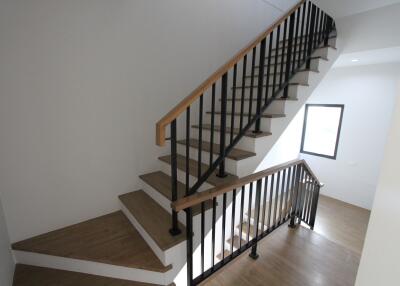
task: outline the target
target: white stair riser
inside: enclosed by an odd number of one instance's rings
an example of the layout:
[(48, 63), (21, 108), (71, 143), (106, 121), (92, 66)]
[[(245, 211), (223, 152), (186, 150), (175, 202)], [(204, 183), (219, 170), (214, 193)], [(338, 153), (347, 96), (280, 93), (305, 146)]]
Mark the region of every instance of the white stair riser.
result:
[[(169, 175), (171, 175), (171, 168), (170, 164), (168, 164), (162, 161), (160, 161), (160, 170)], [(186, 179), (186, 173), (183, 171), (179, 169), (177, 171), (177, 177), (179, 182), (185, 183)], [(202, 191), (210, 189), (214, 187), (214, 186), (206, 182), (204, 182), (201, 186), (199, 190), (200, 191)], [(197, 177), (195, 177), (191, 175), (189, 175), (189, 182), (190, 186), (193, 186), (197, 181)]]
[[(303, 39), (300, 39), (300, 37), (297, 40), (297, 48), (296, 48), (298, 51), (300, 46), (303, 51), (304, 49), (305, 44), (305, 40), (304, 36)], [(336, 45), (336, 37), (333, 37), (329, 39), (328, 42), (329, 45), (335, 47)], [(284, 42), (282, 41), (279, 46), (279, 47), (283, 47)], [(286, 41), (285, 46), (287, 50), (288, 45), (288, 41)], [(276, 44), (275, 42), (273, 45), (273, 48), (275, 48)], [(300, 40), (301, 40), (302, 45), (300, 45)], [(293, 45), (292, 44), (294, 50), (294, 43)]]
[[(310, 69), (313, 70), (318, 70), (318, 64), (320, 59), (311, 59), (310, 64)], [(273, 75), (275, 71), (274, 72), (275, 66), (273, 65), (271, 65), (270, 70), (270, 74)], [(277, 72), (278, 74), (281, 70), (282, 66), (283, 65), (279, 64), (277, 66)], [(258, 79), (258, 69), (257, 67), (255, 71), (256, 79)], [(303, 64), (300, 68), (301, 69), (305, 69), (307, 65)], [(265, 66), (264, 73), (267, 74), (267, 66)], [(284, 63), (283, 70), (285, 70), (285, 61)], [(237, 81), (240, 82), (241, 84), (241, 81)]]
[[(236, 148), (252, 152), (256, 151), (255, 150), (255, 142), (256, 140), (260, 140), (260, 138), (256, 138), (243, 136), (242, 138), (235, 147)], [(203, 140), (205, 140), (208, 142), (212, 141), (210, 139), (211, 130), (207, 130), (203, 129), (202, 134)], [(218, 131), (214, 131), (214, 142), (215, 144), (219, 144), (220, 140), (220, 134)], [(198, 129), (194, 128), (192, 128), (191, 137), (192, 138), (198, 139)], [(226, 136), (226, 142), (229, 142), (230, 138), (229, 132)]]
[[(268, 107), (265, 112), (267, 113), (276, 114), (284, 114), (285, 112), (285, 101), (283, 100), (274, 100)], [(241, 101), (239, 100), (235, 100), (235, 110), (236, 112), (240, 112), (241, 106)], [(250, 104), (250, 100), (244, 100), (243, 103), (243, 107), (245, 111), (248, 111), (249, 109)], [(255, 98), (252, 102), (252, 110), (254, 111), (257, 105), (257, 101)], [(228, 101), (228, 110), (231, 111), (232, 109), (232, 100)]]
[[(174, 259), (181, 253), (183, 253), (185, 249), (185, 241), (166, 250), (162, 250), (152, 238), (141, 225), (139, 221), (135, 218), (122, 202), (120, 202), (120, 206), (122, 211), (126, 216), (139, 233), (163, 264), (167, 266), (174, 263), (175, 261)], [(169, 236), (169, 233), (165, 234)]]
[[(271, 130), (271, 120), (275, 120), (274, 119), (262, 117), (261, 120), (260, 129), (267, 132)], [(239, 128), (240, 124), (240, 117), (238, 114), (234, 116), (234, 126), (235, 128)], [(214, 117), (216, 121), (220, 121), (220, 114), (215, 114)], [(244, 126), (247, 124), (248, 120), (248, 116), (244, 116)], [(211, 114), (207, 114), (206, 118), (208, 121), (206, 122), (210, 122), (210, 120)], [(230, 124), (231, 115), (227, 115), (227, 121)], [(229, 132), (227, 127), (227, 131), (225, 132)], [(255, 113), (254, 111), (253, 116)]]
[[(290, 82), (299, 83), (304, 85), (308, 84), (308, 77), (309, 71), (303, 71), (296, 73), (296, 74), (290, 81)], [(257, 95), (258, 85), (258, 75), (253, 81), (253, 85), (254, 87), (253, 92), (255, 96), (254, 97), (258, 96)], [(251, 84), (251, 78), (246, 78), (246, 86), (250, 86)], [(272, 84), (273, 76), (274, 73), (271, 74), (269, 84)], [(277, 83), (279, 80), (281, 75), (278, 71), (277, 76)], [(283, 72), (282, 77), (283, 75), (283, 81), (282, 79), (283, 82), (285, 78), (285, 74)], [(266, 84), (266, 79), (264, 79), (264, 84)], [(240, 96), (236, 96), (236, 98), (240, 98)], [(265, 91), (264, 87), (262, 91)], [(241, 95), (240, 91), (239, 94)]]
[[(296, 98), (298, 85), (289, 85), (288, 94), (288, 96), (292, 98)], [(250, 97), (250, 88), (245, 88), (244, 97), (249, 99)], [(257, 97), (257, 87), (254, 87), (253, 90), (253, 99), (256, 99)], [(273, 90), (271, 86), (268, 90), (268, 96), (269, 98), (272, 96), (272, 92)], [(238, 91), (239, 97), (237, 94), (236, 98), (241, 98), (241, 95), (242, 89), (238, 89)], [(283, 90), (276, 95), (276, 97), (279, 97), (283, 96)], [(214, 109), (216, 110), (220, 110), (219, 105)], [(264, 88), (263, 98), (265, 99), (265, 90)], [(278, 86), (277, 84), (275, 90), (277, 90)], [(295, 82), (293, 81), (292, 81), (290, 82)], [(239, 110), (239, 109), (240, 108), (236, 109)], [(209, 111), (209, 109), (206, 110)]]
[[(326, 50), (329, 48), (322, 47), (324, 48), (320, 48), (316, 49), (312, 55), (313, 56), (319, 56), (326, 57)], [(285, 62), (287, 58), (287, 54), (282, 55), (282, 49), (279, 49), (278, 53), (278, 57), (279, 61), (283, 56), (283, 58)], [(304, 55), (304, 50), (303, 48), (301, 52), (300, 53), (298, 49), (296, 53), (296, 57), (298, 57), (299, 54)], [(273, 50), (271, 53), (272, 58), (275, 58), (276, 52), (276, 50)], [(287, 50), (288, 49), (285, 49), (285, 53)]]

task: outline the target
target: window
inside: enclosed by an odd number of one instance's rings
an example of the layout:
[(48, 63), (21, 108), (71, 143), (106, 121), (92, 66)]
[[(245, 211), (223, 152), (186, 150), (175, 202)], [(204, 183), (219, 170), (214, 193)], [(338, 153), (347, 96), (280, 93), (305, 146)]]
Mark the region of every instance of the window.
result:
[(332, 159), (336, 159), (342, 121), (343, 115), (344, 105), (312, 104), (307, 104), (305, 108), (305, 113), (303, 131), (301, 145), (301, 153), (303, 153)]

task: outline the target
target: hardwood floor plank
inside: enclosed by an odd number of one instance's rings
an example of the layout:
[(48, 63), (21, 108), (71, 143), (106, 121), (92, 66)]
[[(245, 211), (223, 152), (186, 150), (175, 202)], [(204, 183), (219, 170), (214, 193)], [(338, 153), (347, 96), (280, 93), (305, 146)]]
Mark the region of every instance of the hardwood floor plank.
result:
[(255, 286), (267, 285), (270, 286), (312, 286), (316, 285), (333, 286), (353, 286), (354, 284), (360, 257), (358, 254), (339, 245), (308, 229), (301, 227), (294, 230), (288, 228), (287, 225), (283, 225), (268, 237), (259, 242), (258, 247), (259, 258), (255, 261), (248, 257), (248, 251), (204, 282), (200, 285), (207, 286), (232, 285)]

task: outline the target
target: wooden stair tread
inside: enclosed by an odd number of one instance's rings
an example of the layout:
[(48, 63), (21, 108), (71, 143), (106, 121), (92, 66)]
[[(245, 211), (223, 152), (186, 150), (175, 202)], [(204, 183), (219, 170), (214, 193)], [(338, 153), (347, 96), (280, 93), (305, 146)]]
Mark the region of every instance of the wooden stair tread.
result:
[[(171, 184), (171, 177), (168, 175), (160, 171), (153, 172), (139, 176), (141, 179), (169, 200), (172, 201)], [(178, 198), (183, 198), (186, 193), (186, 188), (184, 184), (179, 181), (178, 182), (177, 190), (178, 194)], [(201, 205), (197, 205), (197, 206), (193, 208), (193, 215), (200, 214), (201, 210)], [(212, 208), (212, 201), (205, 201), (205, 209), (207, 210)]]
[(137, 190), (139, 191), (132, 192), (119, 196), (120, 200), (128, 210), (135, 218), (142, 227), (163, 251), (168, 249), (186, 240), (185, 232), (185, 227), (179, 222), (179, 229), (181, 230), (181, 234), (174, 236), (170, 235), (169, 231), (171, 227), (171, 215), (165, 210), (155, 201), (142, 190)]
[[(254, 138), (258, 138), (272, 135), (272, 133), (270, 132), (261, 131), (260, 133), (255, 133), (250, 130), (251, 131), (247, 131), (244, 136)], [(207, 130), (211, 130), (211, 124), (203, 124), (203, 129)], [(218, 132), (220, 131), (220, 126), (218, 125), (214, 125), (214, 129), (217, 133)], [(233, 131), (234, 134), (239, 134), (240, 132), (240, 130), (238, 128), (234, 128)], [(191, 127), (198, 129), (199, 127), (199, 125), (194, 125)], [(227, 129), (230, 133), (230, 127), (227, 127)]]
[(121, 211), (112, 213), (44, 234), (19, 242), (13, 244), (11, 249), (22, 251), (44, 254), (48, 255), (89, 261), (145, 270), (160, 272), (164, 273), (171, 269), (171, 266), (164, 266), (140, 235)]
[(33, 266), (17, 264), (15, 269), (13, 286), (156, 286), (156, 284), (143, 283), (100, 276), (76, 272)]
[[(214, 186), (219, 186), (224, 184), (228, 184), (238, 179), (238, 177), (234, 175), (227, 173), (227, 177), (221, 178), (217, 177), (216, 172), (215, 173), (208, 177), (207, 180), (208, 183)], [(197, 177), (198, 171), (197, 161), (192, 159), (189, 159), (189, 172), (191, 176)], [(186, 171), (186, 157), (181, 155), (177, 155), (177, 166), (179, 170)], [(172, 156), (169, 155), (160, 157), (158, 159), (168, 164), (171, 164), (171, 157)], [(208, 169), (208, 165), (202, 163), (201, 167), (204, 172)]]
[[(226, 157), (237, 161), (245, 159), (256, 156), (256, 153), (243, 150), (235, 148), (233, 148), (229, 154)], [(190, 139), (189, 142), (190, 147), (198, 149), (199, 147), (199, 141), (196, 139)], [(210, 152), (211, 148), (211, 146), (210, 142), (207, 142), (203, 141), (202, 144), (202, 150), (208, 152)], [(218, 144), (213, 144), (213, 153), (215, 154), (219, 154), (220, 145)], [(186, 145), (187, 140), (183, 139), (185, 140), (181, 140), (177, 141), (177, 143), (182, 145)]]
[[(287, 116), (284, 114), (271, 114), (265, 113), (261, 115), (263, 116), (261, 117), (266, 118), (282, 118)], [(234, 115), (236, 116), (240, 116), (240, 114), (239, 112), (235, 112)], [(221, 114), (221, 112), (219, 111), (215, 111), (215, 114)], [(243, 113), (243, 116), (248, 116), (248, 113)], [(225, 113), (228, 115), (229, 115), (233, 114), (230, 112)], [(211, 114), (211, 112), (207, 112), (207, 114)], [(254, 113), (253, 116), (255, 115)]]

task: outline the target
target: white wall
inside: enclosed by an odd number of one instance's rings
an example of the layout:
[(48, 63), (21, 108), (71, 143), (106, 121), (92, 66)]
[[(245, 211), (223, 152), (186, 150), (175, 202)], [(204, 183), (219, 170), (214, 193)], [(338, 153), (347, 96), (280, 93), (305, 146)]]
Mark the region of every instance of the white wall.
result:
[(375, 65), (332, 69), (318, 87), (308, 101), (308, 103), (345, 104), (341, 134), (337, 156), (337, 160), (333, 160), (304, 154), (301, 155), (310, 165), (321, 181), (327, 185), (321, 190), (323, 194), (366, 208), (371, 208), (375, 192), (384, 149), (395, 99), (397, 93), (396, 84), (400, 77), (400, 64)]
[(0, 132), (2, 139), (0, 145), (0, 185), (11, 241), (19, 240), (118, 209), (117, 195), (139, 187), (138, 175), (157, 169), (157, 156), (168, 151), (154, 146), (155, 122), (236, 52), (283, 14), (283, 10), (298, 1), (285, 0), (281, 9), (273, 8), (283, 2), (274, 0), (274, 6), (260, 0), (134, 0), (75, 0), (65, 1), (43, 0), (2, 0), (0, 5)]
[(4, 217), (3, 208), (0, 200), (0, 285), (5, 286), (11, 286), (14, 272), (14, 261), (11, 253), (10, 246), (10, 242), (6, 225), (6, 222)]
[(400, 25), (400, 4), (396, 4), (354, 15), (341, 18), (336, 20), (339, 34), (343, 42), (343, 53), (350, 53), (400, 46), (400, 38), (398, 35), (398, 28)]
[(388, 141), (386, 148), (377, 190), (374, 202), (361, 261), (356, 282), (356, 286), (395, 285), (399, 285), (399, 277), (400, 265), (399, 258), (400, 252), (399, 248), (400, 234), (400, 209), (398, 205), (400, 201), (399, 182), (399, 167), (400, 155), (399, 151), (400, 141), (400, 79), (397, 84), (397, 106), (395, 110)]
[(256, 172), (261, 171), (274, 166), (293, 160), (300, 158), (299, 152), (301, 141), (301, 135), (303, 126), (304, 108), (301, 108), (279, 138), (259, 165), (255, 171)]

